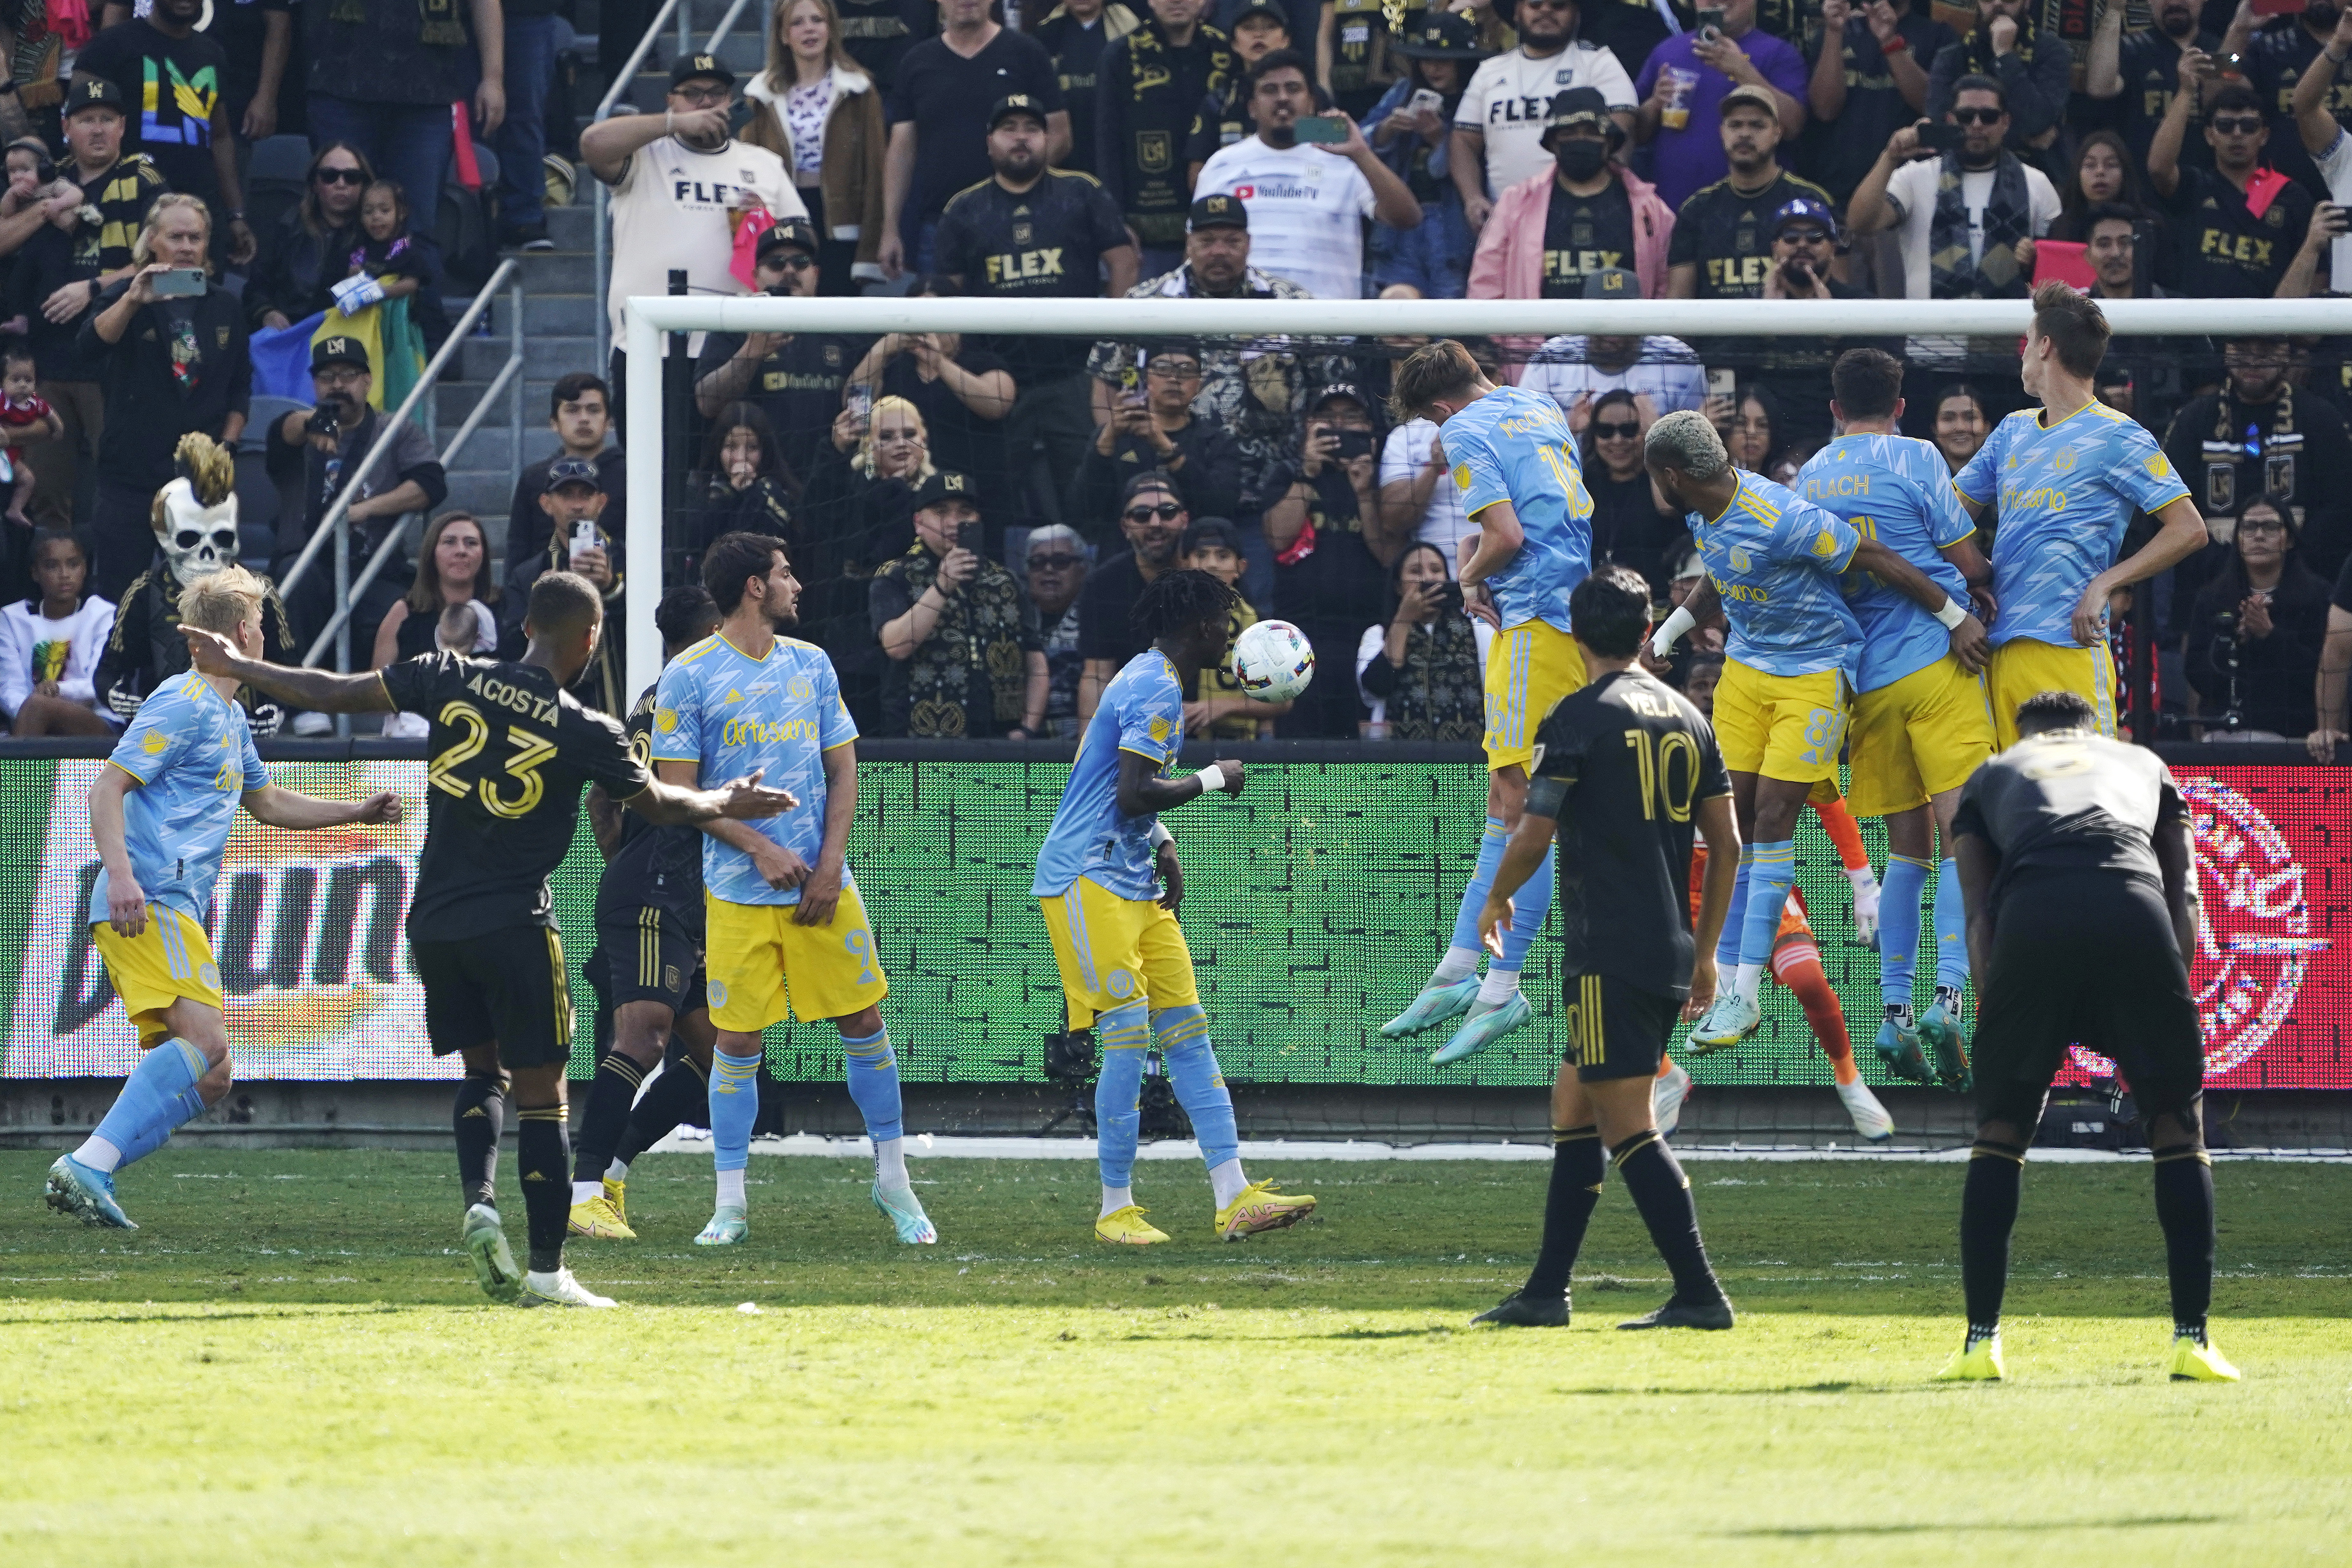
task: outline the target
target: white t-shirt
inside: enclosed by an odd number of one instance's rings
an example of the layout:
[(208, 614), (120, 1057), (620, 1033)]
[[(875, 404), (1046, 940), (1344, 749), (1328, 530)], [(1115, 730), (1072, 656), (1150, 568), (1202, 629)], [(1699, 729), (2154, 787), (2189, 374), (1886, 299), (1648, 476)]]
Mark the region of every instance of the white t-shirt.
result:
[[(2352, 138), (2340, 130), (2330, 146), (2315, 162), (2327, 185), (2330, 202), (2340, 205), (2352, 204)], [(2334, 293), (2352, 292), (2352, 236), (2339, 236), (2331, 244), (2329, 289)]]
[(1632, 80), (1612, 51), (1579, 40), (1557, 54), (1533, 59), (1518, 47), (1479, 64), (1456, 107), (1454, 123), (1456, 128), (1483, 132), (1489, 195), (1555, 167), (1554, 159), (1540, 144), (1552, 98), (1575, 87), (1598, 89), (1612, 110), (1634, 109), (1639, 101)]
[[(706, 153), (666, 135), (631, 154), (611, 193), (613, 244), (608, 313), (616, 343), (625, 333), (623, 302), (632, 295), (666, 295), (669, 270), (685, 269), (690, 292), (740, 296), (750, 291), (731, 273), (734, 232), (730, 215), (755, 195), (776, 218), (806, 217), (807, 210), (781, 159), (772, 152), (736, 140)], [(698, 353), (698, 332), (688, 351)]]
[[(1901, 211), (1900, 246), (1905, 262), (1906, 297), (1921, 300), (1931, 298), (1930, 237), (1940, 176), (1940, 160), (1930, 158), (1906, 163), (1889, 178), (1886, 194)], [(1981, 262), (1983, 245), (1983, 212), (1993, 193), (1994, 171), (1962, 173), (1961, 197), (1969, 219), (1972, 261)], [(2028, 190), (2032, 236), (2043, 237), (2062, 210), (2062, 202), (2049, 178), (2034, 166), (2026, 165), (2023, 171)]]
[(1644, 336), (1637, 361), (1622, 370), (1612, 372), (1589, 362), (1589, 339), (1580, 335), (1562, 335), (1549, 340), (1523, 369), (1520, 388), (1550, 395), (1566, 416), (1586, 396), (1597, 400), (1602, 394), (1622, 388), (1651, 398), (1657, 415), (1702, 408), (1706, 394), (1706, 372), (1696, 353), (1679, 339), (1660, 335)]
[(1194, 191), (1194, 198), (1226, 193), (1240, 198), (1248, 213), (1251, 264), (1297, 285), (1320, 300), (1361, 298), (1362, 220), (1372, 216), (1376, 200), (1369, 181), (1351, 161), (1321, 146), (1301, 143), (1288, 149), (1274, 149), (1254, 135), (1217, 151), (1204, 165)]
[(71, 616), (54, 620), (42, 614), (37, 600), (16, 600), (0, 607), (0, 712), (13, 717), (40, 681), (57, 680), (60, 698), (97, 708), (93, 677), (115, 618), (116, 605), (92, 594)]
[[(1459, 489), (1441, 471), (1432, 487), (1429, 500), (1415, 531), (1415, 541), (1434, 545), (1444, 558), (1449, 577), (1457, 570), (1457, 541), (1473, 530), (1461, 507)], [(1385, 440), (1380, 466), (1379, 482), (1381, 487), (1414, 478), (1426, 468), (1439, 427), (1431, 420), (1418, 417), (1391, 430)]]

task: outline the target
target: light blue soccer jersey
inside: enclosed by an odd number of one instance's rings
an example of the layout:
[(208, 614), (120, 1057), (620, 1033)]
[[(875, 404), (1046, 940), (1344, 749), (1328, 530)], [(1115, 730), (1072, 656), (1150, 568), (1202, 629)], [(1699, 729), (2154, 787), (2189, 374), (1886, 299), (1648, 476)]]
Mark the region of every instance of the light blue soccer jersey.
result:
[(1127, 816), (1116, 802), (1120, 752), (1132, 752), (1149, 760), (1162, 773), (1175, 763), (1183, 741), (1182, 690), (1172, 665), (1160, 650), (1151, 647), (1131, 659), (1104, 689), (1098, 708), (1085, 730), (1062, 801), (1045, 837), (1032, 892), (1035, 898), (1059, 897), (1082, 877), (1127, 900), (1156, 899), (1155, 855), (1149, 837), (1157, 815)]
[(1592, 500), (1582, 481), (1576, 444), (1556, 404), (1547, 396), (1504, 385), (1471, 403), (1444, 424), (1441, 437), (1464, 512), (1475, 521), (1477, 512), (1499, 501), (1510, 501), (1524, 533), (1524, 543), (1508, 563), (1486, 581), (1505, 629), (1538, 619), (1563, 632), (1570, 631), (1569, 596), (1590, 572)]
[[(243, 795), (272, 782), (256, 751), (246, 713), (238, 704), (220, 696), (204, 678), (190, 669), (164, 681), (144, 700), (110, 755), (110, 763), (141, 782), (124, 799), (126, 842), (132, 870), (150, 904), (178, 909), (202, 922), (209, 911), (220, 863)], [(109, 878), (102, 867), (93, 886), (88, 915), (92, 923), (108, 919)]]
[[(801, 803), (790, 812), (746, 825), (815, 866), (821, 854), (826, 796), (823, 753), (858, 738), (856, 727), (841, 698), (836, 673), (825, 653), (809, 642), (778, 637), (764, 659), (751, 659), (719, 633), (684, 651), (663, 670), (656, 689), (652, 759), (697, 763), (704, 788), (764, 769), (763, 785), (790, 791)], [(800, 901), (799, 889), (773, 889), (761, 878), (749, 855), (705, 834), (702, 853), (706, 890), (723, 901), (750, 905), (793, 905)]]
[(1851, 680), (1857, 668), (1862, 634), (1855, 616), (1841, 593), (1839, 580), (1862, 537), (1844, 518), (1809, 504), (1784, 487), (1749, 472), (1739, 471), (1738, 490), (1719, 516), (1708, 520), (1693, 511), (1686, 519), (1727, 621), (1727, 656), (1754, 669), (1775, 676), (1797, 676), (1842, 668)]
[[(1835, 437), (1802, 467), (1794, 488), (1804, 500), (1848, 520), (1864, 537), (1874, 539), (1916, 566), (1963, 608), (1969, 604), (1965, 577), (1939, 551), (1970, 537), (1976, 529), (1951, 488), (1948, 465), (1932, 443), (1896, 436), (1864, 434)], [(1949, 634), (1932, 614), (1867, 572), (1846, 572), (1842, 585), (1864, 637), (1856, 690), (1876, 690), (1937, 662), (1949, 651)]]
[(1960, 495), (1981, 504), (1998, 500), (1998, 523), (1991, 557), (1999, 613), (1989, 633), (1992, 644), (2029, 638), (2061, 647), (2081, 647), (2072, 629), (2072, 615), (2094, 576), (2112, 565), (2135, 510), (2154, 511), (2189, 493), (2153, 437), (2126, 416), (2095, 401), (2045, 429), (2036, 408), (2007, 416), (1953, 481)]

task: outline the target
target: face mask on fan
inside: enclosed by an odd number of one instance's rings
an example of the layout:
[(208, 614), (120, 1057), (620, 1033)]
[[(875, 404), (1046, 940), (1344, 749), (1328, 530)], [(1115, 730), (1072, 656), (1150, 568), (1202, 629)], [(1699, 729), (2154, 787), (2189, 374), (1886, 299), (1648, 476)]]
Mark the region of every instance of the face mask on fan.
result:
[(1555, 159), (1560, 172), (1568, 179), (1580, 182), (1591, 179), (1600, 174), (1606, 163), (1607, 151), (1604, 143), (1588, 139), (1563, 137), (1555, 143)]

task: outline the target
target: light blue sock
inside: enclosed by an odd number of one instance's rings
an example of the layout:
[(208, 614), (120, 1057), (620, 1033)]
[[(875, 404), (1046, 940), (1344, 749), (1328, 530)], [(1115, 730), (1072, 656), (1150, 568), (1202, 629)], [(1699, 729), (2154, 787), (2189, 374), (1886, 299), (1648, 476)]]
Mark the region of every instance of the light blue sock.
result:
[(1738, 873), (1717, 950), (1717, 961), (1719, 969), (1734, 968), (1739, 962), (1744, 935), (1744, 921), (1753, 863), (1753, 845), (1743, 845), (1739, 854)]
[(1102, 1185), (1115, 1190), (1129, 1188), (1139, 1140), (1140, 1096), (1150, 1038), (1148, 1004), (1139, 1001), (1097, 1016), (1094, 1028), (1103, 1051), (1096, 1094), (1099, 1173)]
[(1754, 846), (1752, 865), (1748, 868), (1748, 898), (1742, 921), (1738, 958), (1741, 965), (1769, 965), (1795, 873), (1795, 843), (1792, 839)]
[(1880, 914), (1882, 1001), (1885, 1005), (1909, 1007), (1913, 1002), (1916, 957), (1919, 949), (1922, 899), (1928, 872), (1927, 862), (1890, 852), (1884, 879)]
[(869, 1139), (877, 1144), (903, 1136), (901, 1090), (895, 1058), (885, 1027), (859, 1039), (843, 1035), (847, 1087), (864, 1120)]
[(1537, 935), (1547, 918), (1556, 890), (1556, 843), (1548, 847), (1539, 867), (1514, 896), (1514, 910), (1509, 929), (1504, 934), (1502, 956), (1489, 963), (1489, 974), (1498, 971), (1514, 974), (1520, 970)]
[(1490, 816), (1486, 820), (1475, 868), (1462, 896), (1452, 937), (1452, 946), (1475, 952), (1481, 947), (1478, 921), (1508, 844), (1509, 834), (1501, 820)]
[(205, 1107), (195, 1087), (207, 1069), (203, 1054), (194, 1046), (174, 1037), (144, 1052), (94, 1134), (121, 1152), (118, 1170), (161, 1148), (176, 1128), (203, 1112)]
[(708, 1092), (709, 1116), (714, 1148), (714, 1169), (719, 1172), (740, 1171), (748, 1168), (750, 1144), (758, 1112), (757, 1074), (762, 1059), (759, 1054), (739, 1057), (715, 1051)]
[(1150, 1016), (1151, 1029), (1164, 1058), (1173, 1092), (1191, 1121), (1206, 1167), (1212, 1170), (1239, 1156), (1235, 1113), (1209, 1037), (1206, 1016), (1198, 1004), (1160, 1010)]
[(1955, 858), (1947, 858), (1940, 862), (1934, 908), (1934, 919), (1938, 948), (1937, 983), (1939, 988), (1964, 989), (1970, 976), (1966, 941), (1966, 918), (1962, 889)]

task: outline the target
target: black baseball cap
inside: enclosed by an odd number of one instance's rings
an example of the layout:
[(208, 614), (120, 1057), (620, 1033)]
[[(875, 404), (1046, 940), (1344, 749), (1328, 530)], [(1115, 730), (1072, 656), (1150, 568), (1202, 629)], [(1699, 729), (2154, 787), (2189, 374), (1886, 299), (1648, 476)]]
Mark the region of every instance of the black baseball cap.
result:
[(1320, 386), (1314, 391), (1307, 404), (1307, 412), (1312, 414), (1331, 401), (1341, 398), (1351, 399), (1369, 412), (1375, 406), (1359, 386), (1352, 383), (1336, 382)]
[(1188, 223), (1188, 233), (1216, 227), (1230, 227), (1246, 231), (1249, 226), (1246, 207), (1239, 198), (1230, 195), (1218, 194), (1202, 197), (1192, 204)]
[(541, 493), (553, 493), (566, 484), (583, 484), (594, 489), (601, 489), (599, 468), (593, 459), (564, 455), (551, 462)]
[(738, 79), (734, 72), (715, 55), (701, 54), (681, 56), (673, 60), (669, 72), (669, 83), (673, 89), (690, 80), (709, 78), (731, 88)]
[(1188, 555), (1203, 547), (1223, 547), (1239, 557), (1244, 552), (1239, 531), (1234, 522), (1221, 517), (1205, 517), (1192, 521), (1184, 531), (1180, 543), (1180, 553)]
[(1612, 267), (1601, 268), (1586, 274), (1582, 282), (1582, 298), (1587, 300), (1640, 300), (1644, 298), (1638, 276), (1630, 269)]
[(320, 340), (313, 344), (309, 364), (313, 375), (332, 363), (348, 363), (364, 370), (370, 367), (369, 357), (362, 340), (351, 335), (335, 335)]
[(1486, 52), (1478, 46), (1477, 26), (1468, 16), (1431, 8), (1405, 34), (1391, 42), (1390, 48), (1407, 58), (1429, 59), (1476, 60), (1486, 58)]
[(915, 493), (912, 505), (915, 511), (952, 500), (962, 500), (978, 509), (979, 496), (976, 484), (963, 473), (939, 469), (927, 478)]
[(1040, 99), (1030, 93), (1012, 93), (998, 99), (991, 107), (987, 121), (987, 129), (992, 132), (1003, 119), (1015, 114), (1026, 114), (1034, 118), (1042, 127), (1047, 124), (1047, 110)]
[(818, 239), (813, 227), (804, 218), (793, 217), (778, 220), (761, 234), (756, 243), (755, 259), (764, 259), (771, 250), (789, 247), (797, 247), (812, 258), (818, 254)]
[(1147, 490), (1166, 491), (1182, 504), (1183, 499), (1181, 487), (1167, 470), (1155, 468), (1133, 475), (1122, 488), (1120, 502), (1122, 508), (1139, 493)]
[(1254, 16), (1262, 16), (1275, 21), (1283, 26), (1286, 34), (1291, 28), (1291, 18), (1286, 8), (1275, 0), (1248, 0), (1235, 13), (1223, 30), (1230, 37), (1242, 22)]
[(125, 112), (125, 100), (120, 89), (110, 79), (96, 75), (81, 74), (74, 78), (64, 112), (67, 119), (87, 109), (97, 107), (110, 108), (120, 114)]
[(1555, 132), (1570, 126), (1590, 124), (1601, 130), (1612, 145), (1622, 137), (1622, 129), (1611, 116), (1605, 98), (1598, 89), (1577, 86), (1557, 94), (1550, 101), (1540, 143), (1549, 150), (1552, 143)]

